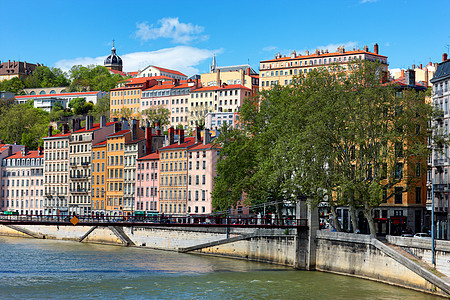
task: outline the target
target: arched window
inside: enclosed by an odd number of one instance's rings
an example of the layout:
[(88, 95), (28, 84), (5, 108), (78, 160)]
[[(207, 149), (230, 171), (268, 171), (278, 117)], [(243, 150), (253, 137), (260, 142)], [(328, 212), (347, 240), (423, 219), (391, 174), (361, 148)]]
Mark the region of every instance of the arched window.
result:
[(38, 93), (41, 95), (42, 95), (46, 94), (44, 90), (42, 90)]
[(31, 90), (30, 95), (36, 95), (36, 92), (34, 91), (32, 91)]
[(56, 94), (56, 91), (54, 90), (52, 90), (51, 89), (50, 94)]

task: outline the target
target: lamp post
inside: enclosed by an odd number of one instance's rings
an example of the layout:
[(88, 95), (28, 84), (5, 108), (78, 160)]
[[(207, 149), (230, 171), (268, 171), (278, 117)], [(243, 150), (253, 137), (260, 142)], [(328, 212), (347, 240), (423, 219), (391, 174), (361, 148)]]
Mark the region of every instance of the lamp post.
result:
[(436, 267), (435, 256), (435, 234), (434, 215), (434, 190), (433, 177), (432, 180), (432, 202), (431, 221), (431, 230), (432, 248), (432, 264), (435, 268)]

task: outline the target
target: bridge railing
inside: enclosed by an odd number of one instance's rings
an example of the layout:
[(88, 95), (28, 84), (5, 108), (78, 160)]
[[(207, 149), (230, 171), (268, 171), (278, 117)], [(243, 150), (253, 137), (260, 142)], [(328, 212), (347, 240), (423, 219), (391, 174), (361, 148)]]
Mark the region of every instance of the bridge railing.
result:
[(247, 217), (231, 216), (225, 217), (221, 216), (199, 215), (175, 216), (168, 215), (146, 216), (117, 216), (77, 215), (75, 220), (73, 215), (10, 215), (0, 214), (0, 221), (11, 223), (30, 223), (43, 224), (47, 223), (56, 224), (70, 224), (71, 220), (80, 224), (87, 223), (91, 224), (114, 223), (121, 223), (130, 226), (134, 224), (148, 224), (173, 226), (180, 225), (202, 225), (209, 226), (213, 225), (228, 226), (253, 226), (276, 227), (283, 226), (287, 227), (294, 226), (307, 226), (307, 219), (279, 218), (268, 217)]

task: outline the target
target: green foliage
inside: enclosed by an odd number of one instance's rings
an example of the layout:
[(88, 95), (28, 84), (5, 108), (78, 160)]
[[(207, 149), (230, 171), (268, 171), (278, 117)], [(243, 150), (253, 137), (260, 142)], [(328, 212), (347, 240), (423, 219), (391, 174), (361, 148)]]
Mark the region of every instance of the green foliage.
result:
[(107, 120), (109, 120), (110, 112), (110, 100), (109, 96), (105, 96), (105, 97), (98, 99), (97, 103), (94, 106), (94, 108), (92, 114), (97, 121), (99, 121), (101, 115), (102, 116), (106, 116)]
[(159, 122), (160, 127), (162, 127), (170, 124), (169, 119), (170, 115), (170, 111), (167, 109), (161, 106), (160, 106), (153, 109), (147, 109), (143, 111), (142, 110), (142, 115), (146, 116), (147, 120), (154, 126), (155, 122)]
[(39, 88), (58, 87), (69, 86), (70, 83), (68, 79), (66, 74), (61, 69), (57, 68), (49, 68), (45, 66), (39, 66), (35, 68), (35, 69), (32, 75), (28, 77), (24, 80), (24, 84), (26, 88)]
[(86, 67), (79, 65), (75, 65), (77, 66), (73, 66), (69, 72), (72, 81), (70, 85), (70, 91), (83, 91), (87, 90), (102, 91), (109, 91), (116, 86), (118, 82), (123, 80), (123, 77), (117, 74), (112, 74), (106, 67), (102, 66), (98, 66), (90, 65)]
[(16, 94), (24, 94), (23, 88), (24, 90), (25, 86), (22, 80), (17, 77), (14, 77), (13, 79), (0, 81), (0, 90), (10, 92)]
[(48, 124), (48, 113), (40, 109), (30, 107), (25, 104), (20, 104), (18, 105), (14, 105), (5, 110), (0, 117), (0, 137), (7, 143), (15, 143), (27, 145), (30, 149), (36, 149), (39, 144), (41, 137), (45, 134)]
[[(273, 201), (277, 203), (287, 200), (295, 201), (306, 194), (315, 206), (323, 201), (336, 200), (330, 204), (347, 205), (354, 208), (361, 207), (370, 223), (372, 209), (381, 203), (383, 191), (388, 190), (401, 181), (408, 186), (416, 184), (421, 179), (410, 174), (417, 162), (425, 164), (430, 151), (426, 146), (428, 120), (432, 117), (432, 107), (424, 102), (424, 94), (411, 90), (404, 90), (400, 98), (396, 93), (396, 87), (380, 83), (381, 66), (376, 63), (358, 61), (346, 66), (347, 72), (339, 66), (328, 69), (316, 70), (294, 79), (292, 84), (284, 87), (278, 86), (261, 93), (259, 106), (249, 101), (244, 102), (241, 111), (241, 120), (245, 126), (245, 131), (223, 128), (217, 142), (222, 147), (217, 167), (217, 177), (212, 195), (214, 208), (223, 210), (237, 203), (243, 193), (250, 204)], [(402, 178), (393, 176), (398, 162), (404, 162), (408, 174)], [(400, 156), (394, 145), (404, 145)]]
[(86, 114), (94, 109), (94, 104), (91, 102), (86, 102), (86, 99), (84, 98), (74, 98), (74, 99), (70, 101), (68, 105), (72, 110), (74, 114), (78, 115), (82, 115)]

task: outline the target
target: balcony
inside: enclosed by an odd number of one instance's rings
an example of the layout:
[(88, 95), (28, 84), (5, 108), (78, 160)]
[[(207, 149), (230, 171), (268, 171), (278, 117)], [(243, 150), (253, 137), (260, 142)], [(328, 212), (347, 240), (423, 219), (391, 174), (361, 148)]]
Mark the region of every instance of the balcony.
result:
[(87, 189), (71, 189), (70, 192), (73, 193), (87, 193), (90, 191)]
[(434, 192), (443, 192), (444, 190), (447, 191), (449, 187), (448, 188), (448, 184), (434, 184), (433, 189), (434, 187)]
[(437, 166), (443, 166), (447, 163), (447, 159), (442, 158), (440, 159), (434, 159), (434, 161), (432, 162), (434, 162), (433, 166), (439, 167)]
[(72, 176), (71, 174), (70, 179), (76, 180), (77, 179), (87, 179), (90, 177), (86, 175), (78, 175)]

